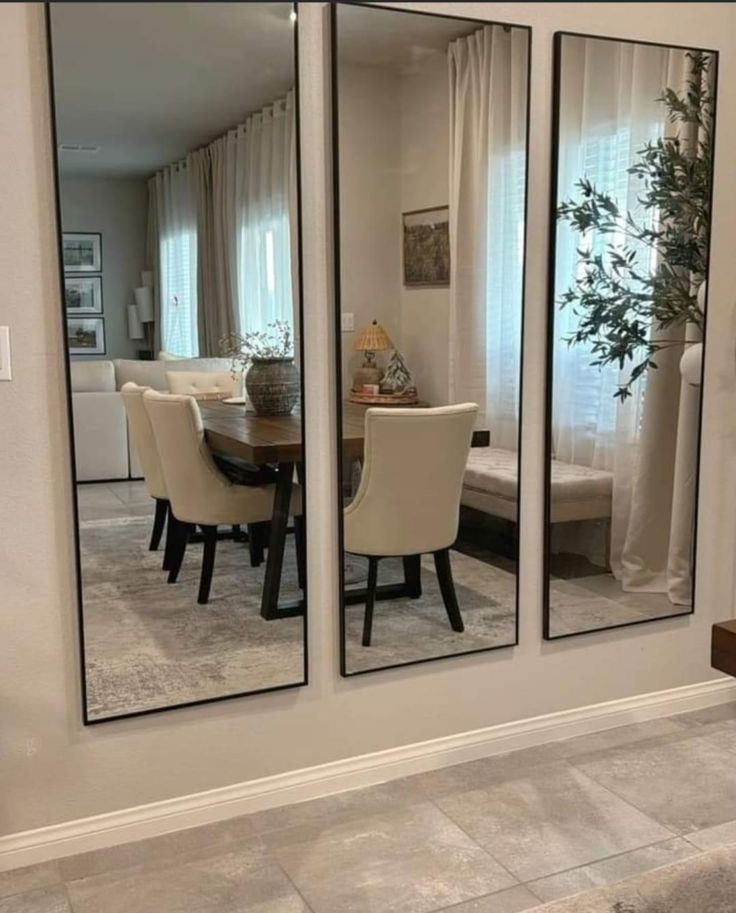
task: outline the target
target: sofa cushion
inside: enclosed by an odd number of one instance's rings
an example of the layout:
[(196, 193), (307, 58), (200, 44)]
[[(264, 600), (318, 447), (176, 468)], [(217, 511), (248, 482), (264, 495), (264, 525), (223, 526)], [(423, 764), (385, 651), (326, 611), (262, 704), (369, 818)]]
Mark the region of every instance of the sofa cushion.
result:
[(140, 386), (146, 386), (161, 392), (165, 392), (169, 389), (165, 373), (173, 371), (222, 372), (230, 371), (231, 365), (231, 360), (227, 358), (193, 358), (187, 359), (145, 361), (132, 359), (118, 359), (114, 360), (117, 389), (121, 389), (125, 383), (132, 382)]
[(70, 362), (71, 380), (71, 388), (73, 393), (105, 392), (115, 392), (116, 388), (115, 370), (112, 362), (108, 360), (92, 360), (88, 361), (74, 361)]
[(126, 359), (114, 359), (116, 387), (119, 391), (125, 383), (132, 382), (139, 386), (149, 387), (161, 391), (166, 391), (166, 363), (161, 361)]

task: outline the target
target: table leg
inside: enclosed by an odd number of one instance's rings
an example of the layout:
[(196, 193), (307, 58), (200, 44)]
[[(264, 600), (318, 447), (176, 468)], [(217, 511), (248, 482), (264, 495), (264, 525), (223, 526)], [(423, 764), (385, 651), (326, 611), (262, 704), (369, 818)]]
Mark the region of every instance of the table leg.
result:
[(261, 606), (261, 615), (265, 620), (270, 620), (302, 614), (303, 606), (302, 602), (279, 607), (279, 595), (293, 481), (294, 465), (293, 461), (278, 464), (267, 559)]

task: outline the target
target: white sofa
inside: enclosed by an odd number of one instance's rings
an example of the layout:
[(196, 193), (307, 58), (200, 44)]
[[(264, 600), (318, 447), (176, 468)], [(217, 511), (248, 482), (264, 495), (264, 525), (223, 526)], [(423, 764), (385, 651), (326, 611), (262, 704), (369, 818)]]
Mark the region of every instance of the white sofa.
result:
[(77, 482), (141, 478), (142, 473), (128, 433), (126, 414), (120, 390), (125, 383), (129, 381), (161, 391), (168, 391), (166, 373), (172, 371), (223, 372), (230, 370), (231, 362), (226, 358), (197, 358), (148, 361), (129, 359), (75, 361), (71, 363), (71, 383)]

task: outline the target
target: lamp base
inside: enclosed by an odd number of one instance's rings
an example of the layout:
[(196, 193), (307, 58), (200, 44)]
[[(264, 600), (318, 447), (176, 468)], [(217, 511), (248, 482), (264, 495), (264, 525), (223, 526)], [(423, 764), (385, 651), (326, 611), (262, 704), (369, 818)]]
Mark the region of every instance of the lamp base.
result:
[(382, 373), (379, 368), (374, 365), (363, 365), (354, 372), (352, 390), (361, 393), (364, 385), (376, 385), (380, 384)]

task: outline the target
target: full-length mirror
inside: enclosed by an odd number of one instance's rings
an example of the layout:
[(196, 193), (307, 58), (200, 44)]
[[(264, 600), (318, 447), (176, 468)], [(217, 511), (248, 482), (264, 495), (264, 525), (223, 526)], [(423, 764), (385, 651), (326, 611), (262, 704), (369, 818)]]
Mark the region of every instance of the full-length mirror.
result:
[(296, 10), (291, 3), (84, 3), (50, 3), (48, 18), (55, 130), (62, 294), (72, 431), (85, 722), (89, 723), (301, 684), (306, 681), (303, 453), (300, 362), (299, 225), (295, 50)]
[(338, 3), (333, 8), (333, 55), (338, 245), (338, 306), (340, 514), (344, 550), (341, 623), (342, 674), (351, 675), (514, 645), (517, 640), (516, 582), (518, 519), (518, 455), (526, 195), (529, 29), (483, 21)]
[(703, 347), (707, 294), (717, 57), (716, 52), (562, 33), (555, 37), (555, 109), (548, 381), (547, 582), (544, 635), (550, 639), (693, 612)]

